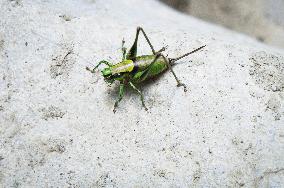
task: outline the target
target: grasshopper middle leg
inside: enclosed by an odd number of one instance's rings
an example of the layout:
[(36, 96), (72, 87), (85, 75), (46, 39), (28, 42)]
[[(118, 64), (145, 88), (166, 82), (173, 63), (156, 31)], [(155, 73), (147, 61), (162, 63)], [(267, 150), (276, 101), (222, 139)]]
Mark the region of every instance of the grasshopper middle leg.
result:
[(142, 103), (142, 104), (146, 111), (148, 110), (148, 109), (145, 104), (144, 97), (141, 91), (131, 82), (129, 82), (130, 86), (140, 95), (140, 99)]
[(114, 106), (113, 112), (115, 113), (116, 111), (116, 107), (117, 109), (118, 104), (122, 99), (124, 95), (125, 91), (125, 84), (123, 83), (121, 83), (119, 87), (119, 94), (118, 98), (115, 103)]

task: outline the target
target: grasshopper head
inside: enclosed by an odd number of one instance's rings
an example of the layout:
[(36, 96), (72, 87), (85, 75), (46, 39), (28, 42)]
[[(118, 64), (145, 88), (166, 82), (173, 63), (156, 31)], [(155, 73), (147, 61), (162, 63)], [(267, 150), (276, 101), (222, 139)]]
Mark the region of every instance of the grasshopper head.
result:
[(105, 81), (109, 83), (113, 83), (114, 81), (114, 79), (112, 75), (111, 69), (108, 67), (106, 68), (105, 68), (101, 71)]
[(111, 69), (108, 67), (109, 68), (105, 68), (101, 71), (104, 77), (104, 78), (109, 77), (112, 75)]

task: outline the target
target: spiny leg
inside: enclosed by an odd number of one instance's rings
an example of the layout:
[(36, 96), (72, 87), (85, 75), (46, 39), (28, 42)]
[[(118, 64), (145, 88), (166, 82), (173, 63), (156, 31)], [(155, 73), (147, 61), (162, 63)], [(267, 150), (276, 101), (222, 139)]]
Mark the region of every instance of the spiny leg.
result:
[(135, 60), (135, 59), (137, 55), (137, 51), (138, 37), (141, 30), (145, 38), (151, 49), (153, 54), (157, 54), (156, 53), (153, 46), (150, 41), (148, 37), (143, 29), (144, 28), (138, 27), (137, 28), (135, 40), (126, 57), (126, 58), (131, 60)]
[(150, 70), (152, 65), (157, 61), (159, 57), (163, 57), (164, 60), (167, 64), (170, 70), (174, 76), (177, 82), (177, 85), (178, 87), (183, 86), (184, 88), (184, 92), (188, 91), (187, 90), (186, 85), (180, 82), (172, 68), (172, 67), (168, 60), (165, 56), (160, 53), (157, 53), (155, 58), (148, 67), (145, 71), (141, 76), (142, 80), (147, 78), (149, 71)]
[(168, 48), (168, 45), (162, 48), (158, 51), (157, 50), (156, 54), (160, 53), (164, 51)]
[(123, 56), (122, 57), (122, 61), (124, 61), (126, 57), (127, 49), (128, 48), (124, 47), (125, 41), (123, 38), (122, 43), (122, 47), (121, 48)]
[(125, 84), (124, 83), (120, 83), (119, 90), (119, 94), (118, 98), (115, 103), (114, 106), (113, 112), (115, 113), (116, 111), (116, 107), (117, 109), (118, 104), (122, 99), (124, 95), (125, 91)]
[(177, 77), (174, 71), (173, 70), (171, 65), (169, 61), (165, 56), (161, 54), (161, 55), (164, 59), (168, 66), (168, 67), (174, 76), (177, 82), (177, 87), (183, 86), (184, 88), (184, 92), (187, 92), (187, 88), (185, 84), (181, 83), (179, 79)]
[(153, 46), (150, 41), (143, 28), (142, 27), (138, 27), (137, 31), (138, 30), (141, 30), (145, 38), (151, 49), (153, 54), (157, 54), (156, 53)]
[(88, 67), (86, 67), (86, 70), (91, 71), (89, 72), (94, 73), (97, 68), (102, 64), (104, 64), (110, 67), (112, 65), (110, 63), (104, 60), (102, 61), (101, 61), (94, 67), (96, 68), (91, 69)]
[(142, 103), (142, 104), (146, 111), (148, 110), (148, 109), (145, 104), (144, 99), (144, 97), (141, 91), (131, 82), (129, 82), (130, 86), (140, 95), (140, 99)]

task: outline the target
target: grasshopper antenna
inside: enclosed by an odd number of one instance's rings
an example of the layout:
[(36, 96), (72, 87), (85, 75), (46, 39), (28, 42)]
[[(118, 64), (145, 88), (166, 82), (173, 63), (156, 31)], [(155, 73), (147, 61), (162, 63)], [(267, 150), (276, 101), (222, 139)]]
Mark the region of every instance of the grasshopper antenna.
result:
[(181, 56), (177, 58), (169, 58), (169, 61), (171, 65), (175, 64), (173, 63), (185, 57), (198, 51), (204, 48), (205, 47), (207, 46), (205, 45), (203, 46), (202, 46), (192, 51)]

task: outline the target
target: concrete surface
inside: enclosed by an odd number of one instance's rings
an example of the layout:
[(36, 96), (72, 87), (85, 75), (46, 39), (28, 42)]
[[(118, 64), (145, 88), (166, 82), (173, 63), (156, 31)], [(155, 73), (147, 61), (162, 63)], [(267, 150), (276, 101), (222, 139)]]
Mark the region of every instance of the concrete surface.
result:
[[(282, 50), (266, 46), (247, 37), (176, 12), (155, 1), (129, 0), (95, 0), (15, 1), (2, 0), (0, 16), (0, 146), (0, 187), (284, 187), (284, 182), (284, 78), (284, 54)], [(117, 63), (121, 58), (121, 39), (125, 38), (127, 47), (132, 44), (137, 25), (144, 27), (156, 49), (169, 45), (168, 51), (169, 57), (176, 57), (202, 45), (208, 45), (204, 50), (182, 60), (173, 68), (182, 81), (188, 85), (189, 91), (185, 94), (182, 88), (177, 88), (173, 76), (168, 72), (142, 86), (149, 112), (144, 111), (137, 95), (129, 89), (114, 115), (112, 109), (118, 90), (117, 86), (108, 87), (98, 71), (94, 76), (85, 70), (85, 66), (92, 66), (102, 59)], [(151, 53), (143, 38), (139, 44), (139, 54)]]
[(284, 48), (284, 0), (214, 0), (160, 0), (184, 12), (186, 12), (192, 15), (224, 26), (237, 31), (245, 33), (258, 39), (259, 40), (272, 45), (278, 46)]

